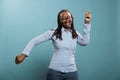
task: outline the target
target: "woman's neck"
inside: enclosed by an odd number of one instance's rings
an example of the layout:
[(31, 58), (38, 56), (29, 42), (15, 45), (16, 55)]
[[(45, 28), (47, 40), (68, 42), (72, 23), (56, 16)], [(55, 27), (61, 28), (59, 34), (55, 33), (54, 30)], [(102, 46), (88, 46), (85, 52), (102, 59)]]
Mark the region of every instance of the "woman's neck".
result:
[(64, 27), (65, 31), (70, 31), (72, 29), (69, 27)]

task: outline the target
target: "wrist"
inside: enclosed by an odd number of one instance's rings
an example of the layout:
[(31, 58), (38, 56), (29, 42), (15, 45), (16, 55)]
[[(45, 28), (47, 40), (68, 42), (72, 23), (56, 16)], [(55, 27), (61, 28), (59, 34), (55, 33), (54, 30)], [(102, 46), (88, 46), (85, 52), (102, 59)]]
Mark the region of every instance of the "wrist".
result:
[(27, 55), (23, 53), (21, 54), (23, 57), (27, 57)]
[(85, 19), (84, 22), (85, 24), (89, 24), (90, 23), (90, 19)]

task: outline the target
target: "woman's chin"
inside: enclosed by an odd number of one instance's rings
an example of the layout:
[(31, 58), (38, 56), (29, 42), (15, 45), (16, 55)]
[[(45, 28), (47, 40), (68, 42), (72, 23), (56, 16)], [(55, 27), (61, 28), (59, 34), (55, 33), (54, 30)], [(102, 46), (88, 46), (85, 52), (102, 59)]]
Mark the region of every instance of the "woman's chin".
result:
[(64, 25), (68, 28), (70, 28), (72, 26), (68, 24), (69, 25)]

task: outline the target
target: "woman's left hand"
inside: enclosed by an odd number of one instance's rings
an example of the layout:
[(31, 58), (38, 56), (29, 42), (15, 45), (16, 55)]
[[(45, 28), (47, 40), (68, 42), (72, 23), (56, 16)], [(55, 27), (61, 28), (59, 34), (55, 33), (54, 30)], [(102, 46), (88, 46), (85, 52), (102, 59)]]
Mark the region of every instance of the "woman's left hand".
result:
[(92, 17), (89, 11), (86, 11), (85, 16), (85, 24), (89, 24), (90, 21)]

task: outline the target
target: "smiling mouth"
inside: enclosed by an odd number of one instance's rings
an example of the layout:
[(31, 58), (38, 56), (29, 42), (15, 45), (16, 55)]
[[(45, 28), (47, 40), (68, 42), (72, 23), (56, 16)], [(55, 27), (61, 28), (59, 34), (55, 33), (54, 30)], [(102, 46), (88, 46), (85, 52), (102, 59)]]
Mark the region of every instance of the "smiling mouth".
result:
[(65, 25), (64, 23), (64, 26), (69, 27), (71, 27), (71, 24), (70, 23), (66, 23)]
[(70, 23), (66, 23), (63, 25), (70, 25)]

